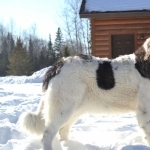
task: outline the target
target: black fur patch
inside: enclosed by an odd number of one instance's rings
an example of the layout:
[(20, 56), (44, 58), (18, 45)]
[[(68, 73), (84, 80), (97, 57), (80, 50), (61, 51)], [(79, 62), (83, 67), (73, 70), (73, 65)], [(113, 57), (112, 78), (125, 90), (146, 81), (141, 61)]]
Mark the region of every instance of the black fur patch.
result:
[(43, 81), (42, 90), (44, 92), (47, 90), (49, 82), (53, 77), (60, 73), (61, 69), (64, 64), (64, 62), (62, 61), (60, 61), (58, 62), (51, 67), (46, 73)]
[(135, 52), (136, 60), (135, 67), (141, 75), (142, 77), (150, 79), (150, 56), (145, 59), (146, 54), (143, 47), (142, 47), (137, 51)]
[(96, 71), (97, 83), (98, 87), (99, 87), (106, 90), (112, 89), (115, 85), (115, 81), (113, 72), (111, 64), (111, 62), (107, 61), (103, 62), (102, 64), (100, 63), (99, 62), (99, 66), (97, 70)]

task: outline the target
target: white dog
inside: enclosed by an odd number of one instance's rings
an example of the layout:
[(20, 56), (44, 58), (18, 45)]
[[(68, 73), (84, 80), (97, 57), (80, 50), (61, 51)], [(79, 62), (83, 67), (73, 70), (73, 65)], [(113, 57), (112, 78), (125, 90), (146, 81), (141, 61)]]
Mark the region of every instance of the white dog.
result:
[(79, 56), (63, 58), (60, 62), (52, 66), (46, 74), (43, 84), (43, 92), (45, 93), (40, 102), (39, 107), (36, 113), (25, 113), (21, 116), (22, 124), (24, 128), (32, 133), (42, 134), (43, 136), (42, 140), (43, 150), (52, 150), (52, 141), (59, 130), (61, 140), (67, 140), (68, 138), (69, 130), (71, 126), (78, 118), (80, 116), (86, 113), (117, 113), (135, 111), (137, 115), (137, 119), (141, 128), (143, 128), (146, 134), (146, 137), (150, 145), (150, 38), (145, 41), (145, 42), (140, 49), (133, 54), (121, 56), (115, 59), (109, 60), (111, 59), (92, 57), (83, 55)]

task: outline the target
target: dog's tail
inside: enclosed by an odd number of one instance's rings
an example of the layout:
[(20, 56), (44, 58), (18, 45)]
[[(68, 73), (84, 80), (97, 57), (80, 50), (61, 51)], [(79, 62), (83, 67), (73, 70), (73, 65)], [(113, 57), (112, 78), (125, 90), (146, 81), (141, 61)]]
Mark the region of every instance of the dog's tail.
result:
[(38, 135), (43, 133), (45, 122), (42, 114), (43, 106), (43, 101), (42, 98), (39, 104), (39, 108), (38, 106), (37, 112), (26, 112), (21, 115), (19, 119), (19, 123), (21, 127), (21, 129), (22, 129), (26, 132), (32, 134), (38, 134)]

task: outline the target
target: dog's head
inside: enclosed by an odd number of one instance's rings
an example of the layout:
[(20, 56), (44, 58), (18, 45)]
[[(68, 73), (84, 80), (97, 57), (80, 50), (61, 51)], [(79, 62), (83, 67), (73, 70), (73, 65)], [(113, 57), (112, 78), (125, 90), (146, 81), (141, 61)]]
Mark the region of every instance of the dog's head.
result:
[(146, 39), (146, 40), (142, 46), (144, 48), (145, 54), (144, 60), (147, 60), (150, 56), (150, 38)]
[(138, 70), (142, 77), (150, 79), (150, 38), (146, 39), (144, 43), (135, 53), (136, 59), (135, 68)]

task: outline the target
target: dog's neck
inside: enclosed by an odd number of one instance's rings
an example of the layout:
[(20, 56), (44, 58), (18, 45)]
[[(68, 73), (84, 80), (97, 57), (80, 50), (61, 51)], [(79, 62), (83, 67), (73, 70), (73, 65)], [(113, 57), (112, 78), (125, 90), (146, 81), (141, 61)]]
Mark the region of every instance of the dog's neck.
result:
[(136, 68), (138, 70), (142, 77), (150, 79), (150, 53), (146, 52), (143, 46), (141, 47), (134, 53), (136, 57), (135, 69)]

